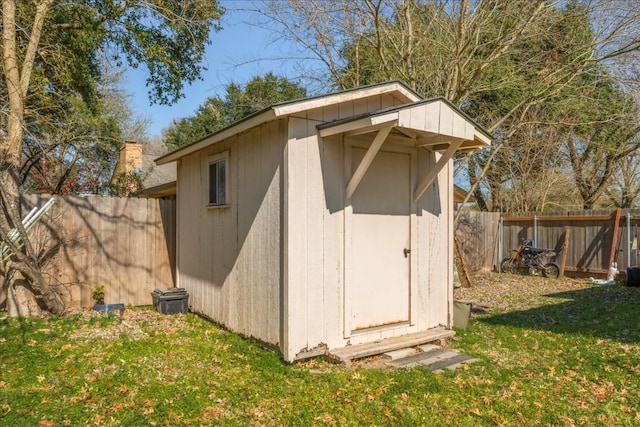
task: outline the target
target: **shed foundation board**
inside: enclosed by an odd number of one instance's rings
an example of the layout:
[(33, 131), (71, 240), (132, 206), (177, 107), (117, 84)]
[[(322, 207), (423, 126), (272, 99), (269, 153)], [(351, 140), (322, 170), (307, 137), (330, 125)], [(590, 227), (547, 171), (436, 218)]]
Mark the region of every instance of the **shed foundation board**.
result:
[(385, 339), (377, 342), (348, 346), (341, 348), (328, 350), (329, 357), (336, 359), (344, 363), (348, 363), (352, 360), (372, 356), (399, 349), (424, 344), (438, 340), (453, 337), (456, 332), (442, 328), (435, 328), (426, 331), (395, 337)]

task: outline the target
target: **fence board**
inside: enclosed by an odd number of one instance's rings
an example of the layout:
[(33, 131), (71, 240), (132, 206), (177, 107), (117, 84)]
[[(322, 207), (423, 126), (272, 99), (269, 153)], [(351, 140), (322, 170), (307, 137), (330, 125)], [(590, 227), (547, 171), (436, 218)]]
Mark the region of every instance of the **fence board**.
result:
[(460, 244), (460, 247), (465, 264), (469, 271), (489, 271), (498, 265), (497, 253), (498, 241), (498, 225), (500, 213), (484, 212), (466, 211), (461, 214), (457, 224), (455, 234)]
[[(43, 268), (47, 280), (60, 291), (64, 301), (69, 307), (90, 307), (94, 304), (91, 295), (96, 286), (105, 285), (105, 303), (120, 303), (136, 305), (148, 305), (152, 302), (150, 294), (155, 288), (168, 288), (174, 286), (175, 258), (175, 200), (89, 196), (56, 197), (56, 203), (33, 232), (33, 239), (43, 250), (53, 248), (52, 255)], [(26, 206), (41, 205), (49, 198), (41, 196), (27, 196), (25, 202)], [(0, 295), (0, 304), (4, 298)]]
[[(568, 275), (597, 276), (606, 275), (611, 260), (617, 262), (619, 270), (623, 271), (630, 265), (640, 265), (640, 256), (637, 243), (640, 238), (640, 209), (623, 209), (616, 225), (615, 218), (616, 211), (584, 211), (546, 214), (542, 213), (502, 214), (503, 224), (502, 254), (497, 253), (499, 247), (497, 232), (500, 214), (483, 212), (464, 212), (456, 230), (468, 268), (472, 271), (496, 270), (499, 256), (506, 257), (523, 240), (534, 240), (535, 227), (537, 230), (537, 246), (555, 250), (558, 255), (554, 261), (559, 262), (565, 240), (565, 231), (569, 232), (566, 270)], [(533, 225), (536, 219), (537, 227)]]

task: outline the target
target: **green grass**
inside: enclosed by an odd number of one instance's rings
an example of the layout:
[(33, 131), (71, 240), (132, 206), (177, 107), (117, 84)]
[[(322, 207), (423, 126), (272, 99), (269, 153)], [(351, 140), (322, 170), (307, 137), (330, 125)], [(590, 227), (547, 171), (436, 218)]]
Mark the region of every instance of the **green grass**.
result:
[(299, 426), (322, 425), (418, 425), (443, 426), (514, 425), (640, 425), (640, 289), (618, 287), (612, 289), (590, 288), (538, 298), (534, 306), (523, 311), (485, 313), (472, 318), (468, 328), (460, 332), (449, 344), (481, 360), (458, 369), (438, 374), (420, 370), (387, 370), (343, 369), (319, 360), (290, 365), (258, 345), (192, 315), (163, 316), (129, 309), (132, 318), (78, 316), (49, 319), (0, 319), (0, 425), (15, 426), (113, 425), (132, 426), (159, 425), (282, 425)]

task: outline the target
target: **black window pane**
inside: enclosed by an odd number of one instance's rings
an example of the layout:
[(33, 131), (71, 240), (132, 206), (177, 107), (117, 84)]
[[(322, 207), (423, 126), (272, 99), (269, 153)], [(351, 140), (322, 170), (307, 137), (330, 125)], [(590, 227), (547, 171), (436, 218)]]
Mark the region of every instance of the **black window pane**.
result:
[(217, 163), (210, 163), (209, 166), (209, 204), (214, 204), (218, 203), (217, 192), (218, 182)]
[(226, 203), (226, 160), (221, 160), (217, 162), (218, 168), (218, 179), (217, 183), (218, 187), (217, 196), (218, 194), (217, 201), (218, 203), (222, 204)]

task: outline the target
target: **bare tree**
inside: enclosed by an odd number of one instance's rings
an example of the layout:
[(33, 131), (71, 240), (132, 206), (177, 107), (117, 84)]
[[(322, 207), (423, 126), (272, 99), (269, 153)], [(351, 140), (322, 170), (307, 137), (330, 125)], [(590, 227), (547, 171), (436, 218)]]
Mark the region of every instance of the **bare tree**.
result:
[[(619, 83), (630, 75), (610, 69), (613, 63), (634, 63), (640, 44), (640, 3), (603, 0), (574, 1), (448, 0), (290, 0), (286, 2), (265, 2), (258, 11), (280, 36), (297, 44), (301, 58), (313, 58), (306, 73), (329, 86), (345, 88), (392, 79), (402, 79), (425, 97), (444, 96), (482, 123), (496, 138), (492, 148), (464, 157), (470, 179), (471, 192), (483, 209), (500, 208), (503, 181), (487, 179), (488, 175), (501, 175), (510, 156), (499, 154), (507, 146), (510, 152), (525, 142), (517, 135), (529, 133), (540, 109), (554, 111), (579, 93), (585, 75), (612, 77)], [(537, 122), (538, 129), (553, 127), (558, 118), (550, 117), (548, 123)], [(557, 137), (558, 146), (570, 139)], [(604, 164), (599, 173), (609, 173)], [(611, 161), (618, 161), (620, 157), (612, 154)], [(541, 131), (551, 136), (551, 129)], [(591, 118), (585, 118), (586, 123), (595, 121)]]
[(629, 208), (636, 208), (640, 197), (640, 159), (638, 154), (634, 154), (625, 157), (619, 162), (618, 167), (613, 173), (612, 182), (605, 192), (614, 207)]

